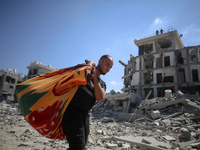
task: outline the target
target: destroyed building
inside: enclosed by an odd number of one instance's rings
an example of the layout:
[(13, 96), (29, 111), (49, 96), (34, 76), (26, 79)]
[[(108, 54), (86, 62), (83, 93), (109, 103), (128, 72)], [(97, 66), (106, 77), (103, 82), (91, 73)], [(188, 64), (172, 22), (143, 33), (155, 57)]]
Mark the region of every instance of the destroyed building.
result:
[(35, 61), (33, 62), (31, 62), (30, 66), (27, 66), (27, 69), (29, 69), (28, 72), (28, 74), (26, 78), (29, 79), (45, 73), (47, 73), (55, 70), (57, 70), (53, 68), (49, 65), (42, 64), (41, 62)]
[[(102, 138), (103, 141), (111, 141), (109, 146), (118, 147), (120, 146), (114, 144), (120, 141), (137, 145), (136, 147), (131, 147), (131, 149), (168, 149), (179, 150), (200, 149), (200, 138), (199, 119), (200, 109), (199, 94), (200, 80), (199, 76), (200, 64), (200, 46), (196, 46), (184, 47), (180, 36), (175, 28), (166, 32), (160, 31), (160, 35), (157, 30), (156, 35), (138, 40), (139, 39), (133, 40), (138, 47), (138, 56), (135, 57), (131, 55), (127, 65), (123, 61), (119, 61), (124, 67), (124, 88), (122, 89), (123, 93), (117, 93), (113, 90), (106, 94), (106, 99), (93, 107), (93, 113), (100, 114), (104, 113), (105, 116), (108, 117), (107, 122), (111, 122), (113, 117), (119, 126), (129, 128), (126, 137), (115, 133), (108, 135), (109, 137)], [(136, 140), (141, 137), (140, 143)], [(138, 130), (137, 136), (135, 134)], [(132, 131), (136, 132), (131, 134)], [(125, 130), (119, 130), (123, 132)], [(159, 144), (156, 142), (162, 142)]]
[(31, 62), (30, 66), (27, 66), (28, 71), (28, 75), (23, 77), (22, 78), (22, 73), (17, 73), (16, 69), (9, 69), (5, 70), (5, 69), (0, 70), (0, 100), (6, 99), (11, 101), (15, 100), (15, 95), (16, 85), (26, 80), (37, 76), (42, 74), (56, 70), (49, 65), (45, 65), (40, 62), (36, 61), (32, 62)]
[(4, 69), (0, 70), (0, 100), (3, 99), (14, 100), (15, 98), (15, 93), (16, 85), (22, 82), (23, 82), (22, 74), (18, 73), (17, 73), (16, 69), (12, 70), (13, 69), (9, 69), (5, 70)]
[(118, 61), (125, 67), (124, 72), (124, 76), (122, 77), (124, 80), (124, 86), (123, 91), (133, 91), (144, 99), (151, 90), (149, 98), (158, 97), (163, 97), (166, 89), (172, 90), (172, 93), (176, 91), (181, 90), (184, 94), (196, 96), (195, 99), (199, 98), (200, 84), (200, 46), (192, 46), (184, 47), (181, 39), (182, 33), (180, 36), (176, 29), (169, 29), (166, 33), (161, 29), (160, 34), (157, 30), (156, 35), (140, 39), (135, 39), (134, 42), (138, 47), (138, 56), (130, 55), (130, 59), (127, 64), (121, 61)]

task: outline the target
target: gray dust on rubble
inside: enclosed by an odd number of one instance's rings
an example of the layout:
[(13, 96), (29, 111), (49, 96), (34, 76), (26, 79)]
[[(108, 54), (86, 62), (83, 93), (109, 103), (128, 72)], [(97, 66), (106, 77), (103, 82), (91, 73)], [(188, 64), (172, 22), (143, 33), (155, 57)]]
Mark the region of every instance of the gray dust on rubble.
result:
[[(120, 150), (129, 150), (152, 149), (157, 150), (161, 149), (184, 150), (196, 150), (200, 149), (200, 104), (199, 100), (193, 101), (185, 99), (183, 94), (179, 93), (178, 95), (143, 100), (138, 106), (129, 106), (129, 112), (124, 112), (121, 108), (120, 103), (116, 101), (108, 102), (105, 100), (91, 111), (90, 124), (90, 134), (87, 147), (88, 150), (103, 150), (107, 149)], [(54, 140), (41, 136), (35, 129), (31, 127), (21, 114), (17, 103), (13, 104), (5, 100), (0, 103), (0, 130), (1, 134), (0, 139), (0, 149), (7, 150), (63, 150), (68, 148), (68, 144), (65, 139), (61, 140)]]

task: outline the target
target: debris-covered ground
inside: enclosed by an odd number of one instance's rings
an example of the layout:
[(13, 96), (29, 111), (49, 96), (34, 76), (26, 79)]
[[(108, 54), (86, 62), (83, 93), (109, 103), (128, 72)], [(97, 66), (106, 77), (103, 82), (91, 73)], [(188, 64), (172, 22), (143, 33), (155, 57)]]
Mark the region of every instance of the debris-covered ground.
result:
[[(129, 112), (124, 113), (119, 104), (118, 109), (113, 102), (109, 103), (105, 101), (100, 105), (96, 105), (91, 113), (90, 128), (90, 135), (88, 145), (88, 150), (103, 150), (107, 149), (120, 150), (136, 150), (145, 149), (160, 150), (164, 149), (181, 150), (196, 150), (200, 149), (200, 102), (197, 100), (192, 100), (186, 99), (182, 93), (178, 93), (177, 95), (144, 100), (140, 105), (134, 108), (130, 104)], [(64, 150), (68, 148), (68, 143), (64, 140), (52, 140), (42, 136), (25, 121), (24, 117), (18, 112), (17, 105), (5, 100), (0, 103), (0, 149), (5, 150)]]

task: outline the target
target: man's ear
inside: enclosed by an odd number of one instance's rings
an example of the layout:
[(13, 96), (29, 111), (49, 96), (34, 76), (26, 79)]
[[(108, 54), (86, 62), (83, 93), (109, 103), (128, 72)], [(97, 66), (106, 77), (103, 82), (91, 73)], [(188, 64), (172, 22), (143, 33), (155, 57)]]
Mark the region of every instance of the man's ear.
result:
[(102, 62), (102, 60), (100, 58), (98, 63), (101, 64)]

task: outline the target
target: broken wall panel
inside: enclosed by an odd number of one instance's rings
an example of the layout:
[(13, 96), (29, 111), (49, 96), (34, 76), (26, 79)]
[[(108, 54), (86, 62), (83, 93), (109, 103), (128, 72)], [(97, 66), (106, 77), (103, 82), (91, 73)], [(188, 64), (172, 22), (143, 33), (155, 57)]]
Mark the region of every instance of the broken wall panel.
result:
[(141, 69), (140, 66), (140, 57), (136, 57), (136, 66), (135, 70), (138, 71)]
[(160, 39), (157, 41), (160, 48), (163, 49), (170, 48), (172, 46), (172, 42), (171, 39)]
[(156, 43), (157, 52), (159, 52), (169, 50), (175, 47), (174, 42), (171, 41), (171, 39), (161, 39), (159, 40), (158, 40), (154, 43)]
[(198, 54), (197, 56), (197, 50), (192, 48), (192, 49), (189, 50), (189, 55), (190, 63), (197, 63), (198, 61), (198, 57), (197, 59)]
[(145, 44), (144, 47), (144, 52), (146, 55), (151, 53), (153, 50), (153, 44), (151, 43), (149, 44)]
[(131, 86), (138, 85), (140, 80), (140, 73), (139, 72), (135, 72), (133, 75), (131, 83)]
[(144, 64), (144, 68), (147, 69), (153, 68), (154, 64), (154, 56), (152, 55), (151, 55), (144, 56), (144, 60), (143, 58)]

